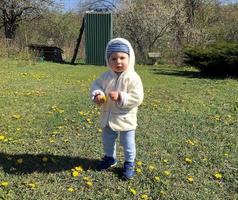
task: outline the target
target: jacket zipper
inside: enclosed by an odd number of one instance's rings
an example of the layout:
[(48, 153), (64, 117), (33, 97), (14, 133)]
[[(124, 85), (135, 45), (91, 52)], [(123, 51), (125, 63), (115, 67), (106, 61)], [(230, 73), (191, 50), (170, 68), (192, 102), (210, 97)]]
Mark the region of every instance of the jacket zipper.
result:
[[(109, 126), (109, 121), (111, 113), (112, 108), (111, 107), (108, 114), (107, 123)], [(118, 80), (120, 76), (119, 77), (116, 73), (117, 77), (114, 85), (115, 88), (117, 88), (118, 82)], [(114, 103), (114, 102), (113, 101), (113, 103)]]

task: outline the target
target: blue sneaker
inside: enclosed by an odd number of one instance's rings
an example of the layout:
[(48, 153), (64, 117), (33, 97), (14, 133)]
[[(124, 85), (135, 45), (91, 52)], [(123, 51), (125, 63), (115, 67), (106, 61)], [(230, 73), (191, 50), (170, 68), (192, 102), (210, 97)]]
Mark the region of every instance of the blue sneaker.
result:
[(126, 161), (124, 164), (123, 173), (123, 177), (126, 179), (132, 179), (135, 173), (135, 164), (134, 162), (130, 162)]
[(99, 171), (101, 171), (109, 169), (110, 167), (114, 167), (117, 163), (117, 160), (112, 157), (104, 156), (102, 159), (102, 160), (98, 168)]

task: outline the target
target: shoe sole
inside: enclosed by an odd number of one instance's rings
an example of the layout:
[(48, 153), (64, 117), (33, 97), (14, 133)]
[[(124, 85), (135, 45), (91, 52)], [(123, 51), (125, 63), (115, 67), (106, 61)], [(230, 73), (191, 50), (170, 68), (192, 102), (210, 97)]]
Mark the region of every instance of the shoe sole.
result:
[(122, 176), (124, 180), (128, 181), (133, 179), (134, 177), (134, 176), (129, 178), (123, 175), (124, 176)]
[(104, 169), (99, 169), (99, 171), (104, 171), (109, 170), (117, 165), (117, 162), (115, 163), (114, 164), (109, 166), (108, 168)]
[(117, 162), (112, 165), (109, 167), (113, 167), (117, 165)]
[(106, 169), (104, 170), (109, 170), (117, 165), (117, 162), (115, 163)]

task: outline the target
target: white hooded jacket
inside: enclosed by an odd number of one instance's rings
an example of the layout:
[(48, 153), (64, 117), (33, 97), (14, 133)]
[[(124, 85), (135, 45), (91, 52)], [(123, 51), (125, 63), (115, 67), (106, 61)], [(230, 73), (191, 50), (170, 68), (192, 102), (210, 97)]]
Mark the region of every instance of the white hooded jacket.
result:
[[(142, 102), (144, 97), (143, 86), (141, 80), (139, 76), (134, 69), (135, 59), (135, 55), (130, 43), (126, 40), (122, 38), (115, 38), (109, 42), (106, 48), (105, 54), (107, 66), (108, 66), (110, 70), (104, 73), (97, 79), (93, 83), (91, 89), (91, 95), (93, 100), (95, 95), (100, 94), (107, 96), (110, 91), (120, 91), (121, 102), (115, 102), (107, 98), (107, 101), (102, 105), (101, 112), (101, 126), (104, 127), (108, 126), (115, 131), (124, 131), (135, 130), (137, 125), (137, 113), (138, 107)], [(107, 53), (107, 49), (111, 42), (121, 41), (129, 47), (129, 66), (127, 71), (122, 72), (119, 76), (113, 71), (112, 71), (108, 63)]]

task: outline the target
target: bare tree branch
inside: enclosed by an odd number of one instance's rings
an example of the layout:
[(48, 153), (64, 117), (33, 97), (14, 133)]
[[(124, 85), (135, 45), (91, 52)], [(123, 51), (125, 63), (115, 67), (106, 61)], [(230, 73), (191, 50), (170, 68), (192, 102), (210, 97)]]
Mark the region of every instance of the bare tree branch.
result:
[(14, 38), (16, 30), (20, 21), (33, 20), (41, 17), (43, 12), (55, 1), (52, 0), (1, 0), (0, 5), (0, 27), (4, 27), (5, 33), (5, 37), (8, 38)]

